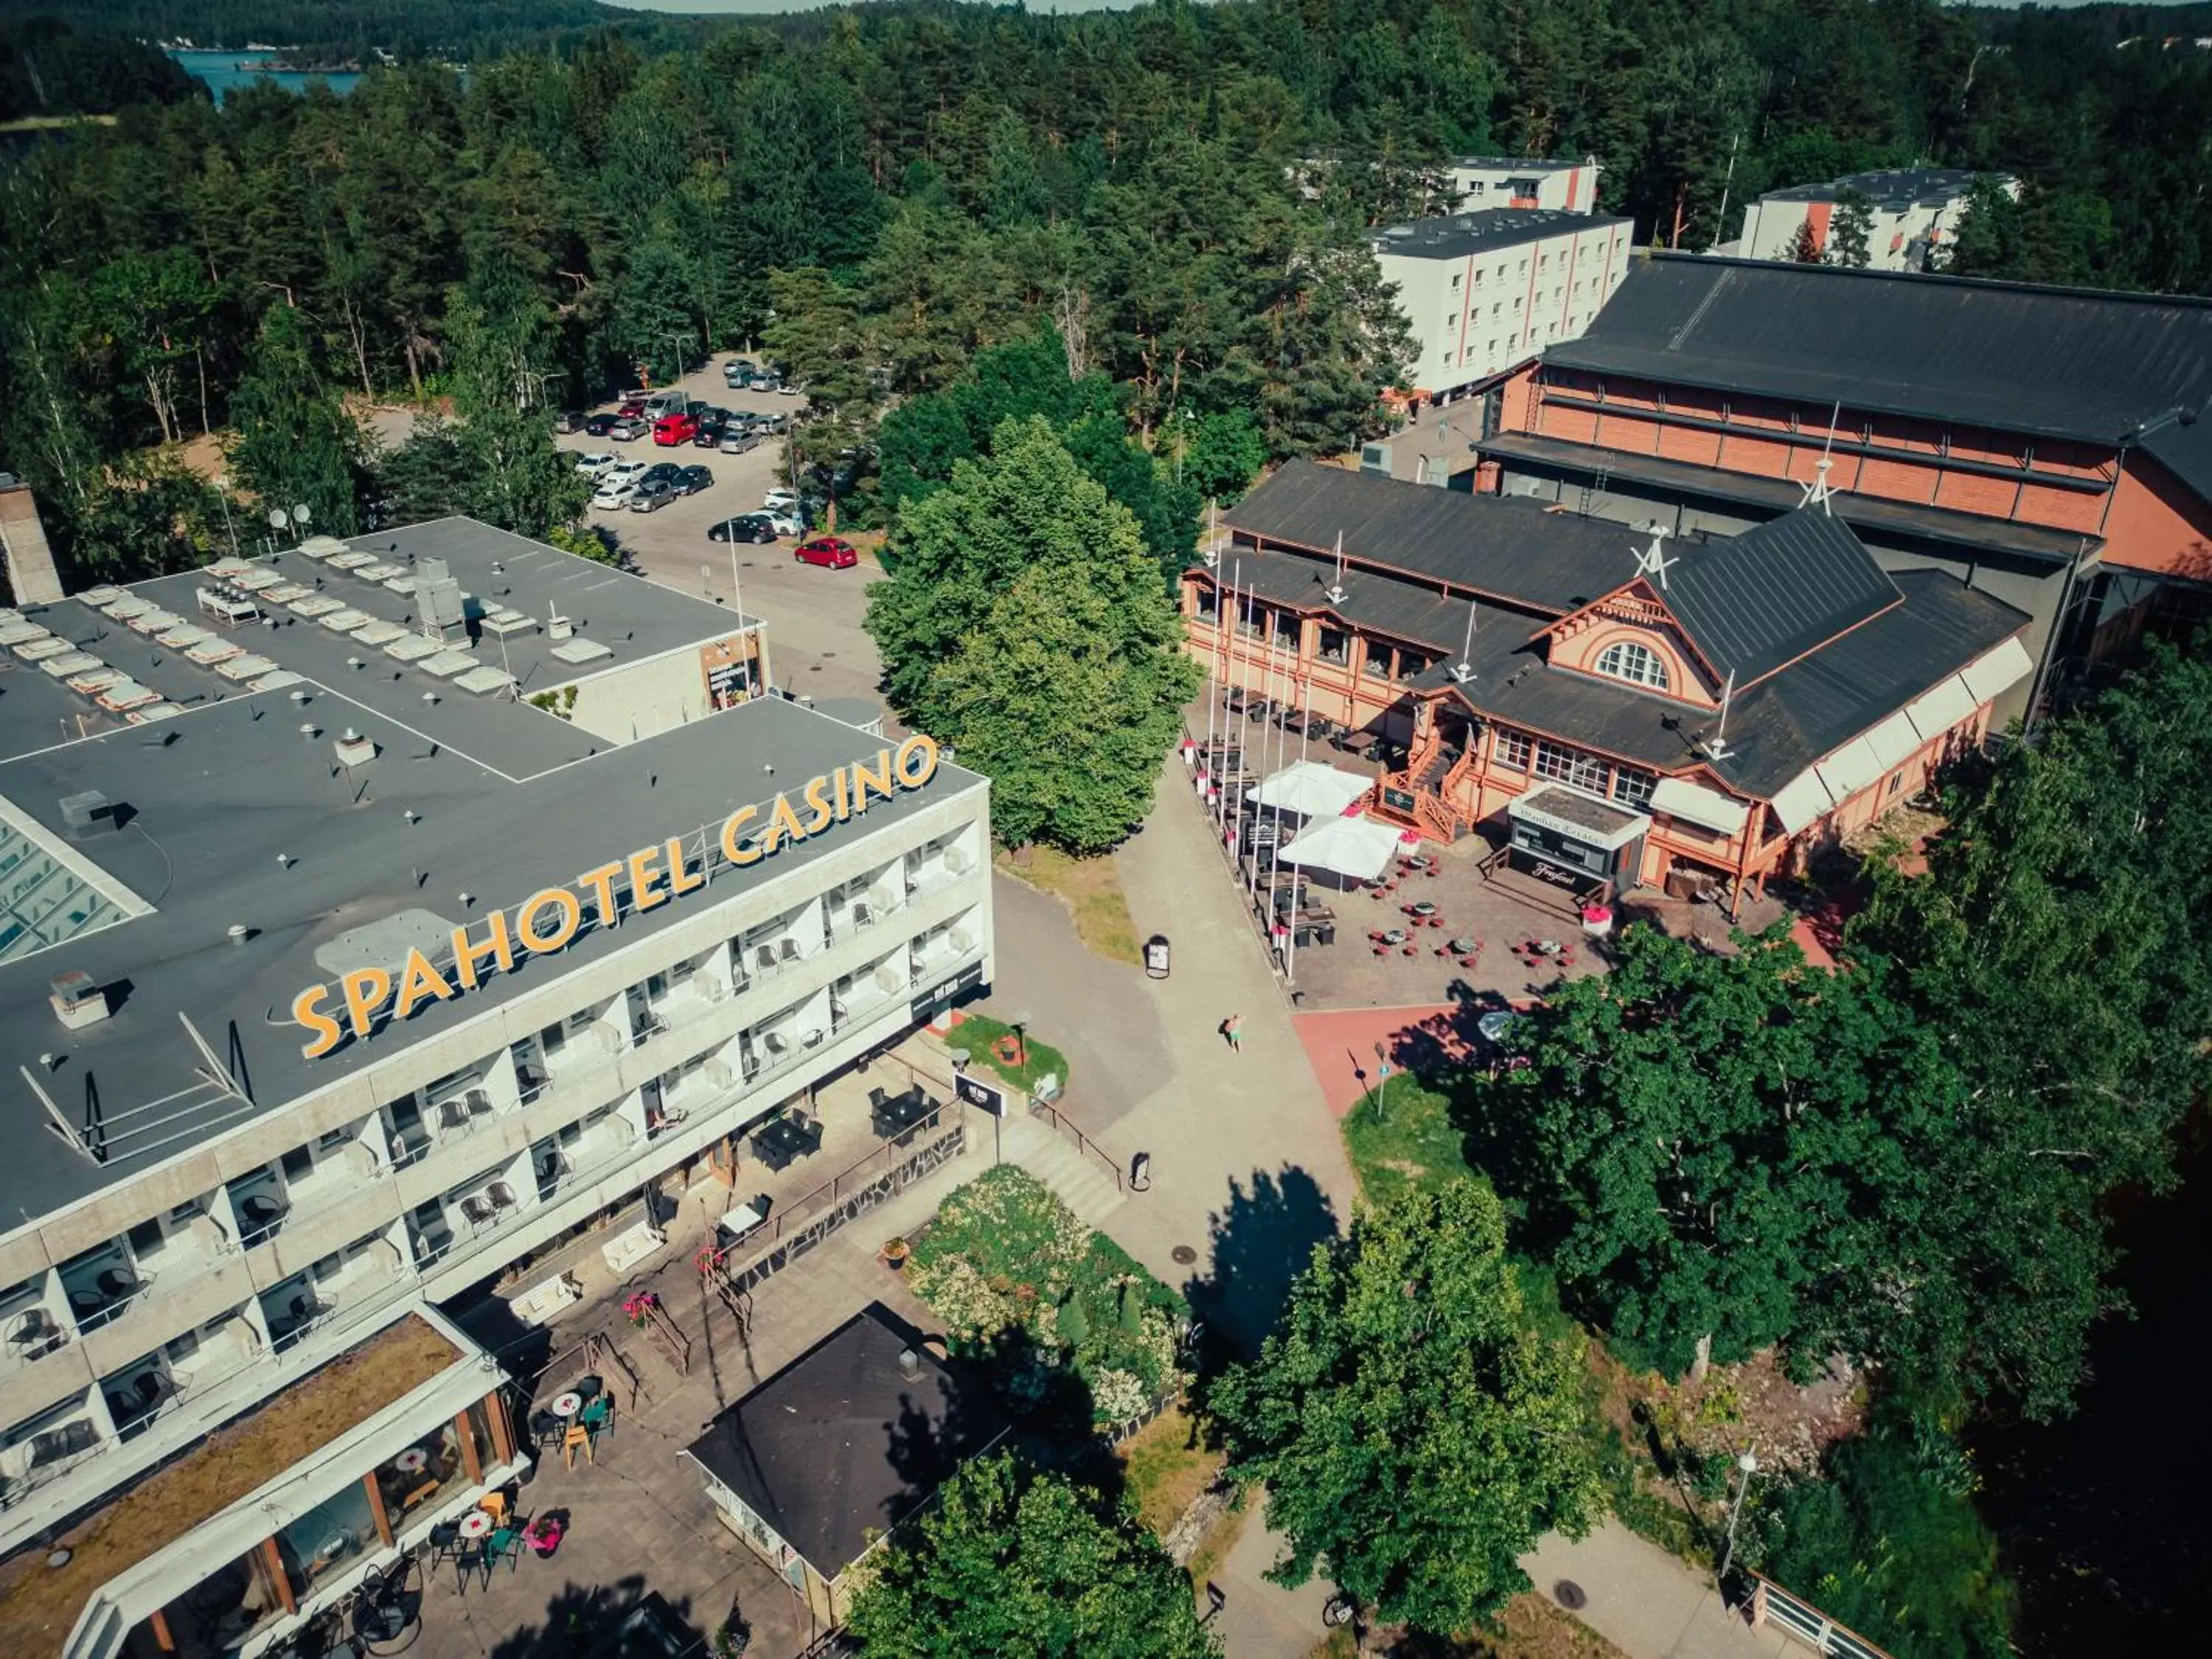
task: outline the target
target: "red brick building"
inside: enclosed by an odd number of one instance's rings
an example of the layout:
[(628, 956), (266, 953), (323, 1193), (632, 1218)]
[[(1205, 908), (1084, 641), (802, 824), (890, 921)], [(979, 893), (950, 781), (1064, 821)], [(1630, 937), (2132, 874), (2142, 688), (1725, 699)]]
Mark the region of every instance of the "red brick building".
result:
[(1999, 720), (2027, 712), (2035, 690), (2110, 653), (2151, 622), (2182, 626), (2203, 615), (2212, 580), (2212, 432), (2200, 418), (2212, 393), (2212, 305), (2197, 300), (1661, 254), (1640, 261), (1582, 338), (1553, 347), (1500, 390), (1473, 487), (1531, 496), (1628, 523), (1732, 535), (1796, 508), (1825, 463), (1839, 516), (1887, 570), (1939, 569), (2029, 614), (2024, 640), (2039, 672), (1998, 703)]
[(1512, 859), (1582, 885), (1712, 890), (1732, 901), (1918, 792), (1931, 769), (1984, 734), (1993, 702), (2030, 675), (2023, 613), (1939, 570), (1883, 571), (1844, 520), (1811, 507), (1733, 538), (1660, 540), (1656, 558), (1620, 526), (1519, 499), (1468, 495), (1295, 462), (1253, 492), (1228, 519), (1233, 541), (1212, 565), (1185, 572), (1182, 592), (1190, 649), (1218, 683), (1386, 740), (1367, 811), (1443, 842), (1480, 829)]

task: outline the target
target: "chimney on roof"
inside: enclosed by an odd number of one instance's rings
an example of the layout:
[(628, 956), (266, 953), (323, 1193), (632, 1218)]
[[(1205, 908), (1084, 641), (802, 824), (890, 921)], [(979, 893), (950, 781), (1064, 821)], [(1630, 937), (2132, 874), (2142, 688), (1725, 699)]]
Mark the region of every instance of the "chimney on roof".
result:
[(909, 1382), (919, 1382), (922, 1374), (922, 1366), (919, 1354), (912, 1347), (903, 1347), (900, 1352), (898, 1363), (902, 1378)]
[(338, 764), (349, 769), (374, 761), (379, 750), (374, 739), (363, 737), (355, 728), (348, 727), (342, 737), (333, 742)]
[(101, 836), (118, 827), (113, 808), (102, 792), (92, 790), (62, 797), (58, 803), (64, 830), (72, 840), (82, 840)]

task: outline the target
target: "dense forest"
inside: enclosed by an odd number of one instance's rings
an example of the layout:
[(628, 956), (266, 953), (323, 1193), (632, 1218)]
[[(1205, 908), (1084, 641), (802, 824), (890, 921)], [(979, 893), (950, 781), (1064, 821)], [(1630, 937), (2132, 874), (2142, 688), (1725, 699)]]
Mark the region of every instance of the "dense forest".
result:
[[(240, 390), (276, 374), (287, 398), (450, 394), (468, 318), (495, 295), (520, 351), (510, 380), (578, 404), (686, 353), (765, 342), (811, 380), (846, 441), (892, 408), (952, 387), (981, 351), (1054, 329), (1073, 372), (1101, 375), (1141, 459), (1208, 417), (1253, 422), (1266, 458), (1337, 448), (1378, 428), (1404, 337), (1364, 240), (1372, 224), (1436, 207), (1435, 164), (1455, 152), (1595, 155), (1606, 167), (1603, 204), (1692, 248), (1723, 239), (1722, 203), (1853, 168), (1923, 160), (2020, 173), (2027, 191), (1966, 241), (1962, 268), (1983, 274), (2197, 292), (2212, 289), (2203, 202), (2212, 177), (2212, 54), (2121, 33), (2142, 9), (1961, 13), (1924, 0), (1232, 0), (1059, 17), (946, 3), (833, 10), (772, 21), (637, 19), (582, 28), (583, 0), (487, 4), (125, 1), (100, 26), (434, 48), (446, 30), (468, 71), (421, 59), (371, 71), (349, 97), (252, 91), (219, 111), (144, 46), (46, 22), (9, 24), (0, 86), (18, 114), (94, 110), (116, 118), (17, 145), (0, 191), (0, 439), (7, 465), (40, 485), (66, 557), (125, 570), (190, 557), (210, 533), (190, 480), (167, 477), (149, 447), (238, 425)], [(377, 458), (357, 447), (343, 459), (355, 522), (378, 511)]]

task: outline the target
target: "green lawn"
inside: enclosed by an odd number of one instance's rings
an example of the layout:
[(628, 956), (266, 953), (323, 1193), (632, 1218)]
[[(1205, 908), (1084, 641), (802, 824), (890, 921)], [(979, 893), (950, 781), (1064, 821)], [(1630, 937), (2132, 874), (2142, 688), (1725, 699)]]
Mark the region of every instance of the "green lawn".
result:
[(1048, 1074), (1056, 1076), (1063, 1091), (1068, 1083), (1068, 1066), (1064, 1054), (1025, 1032), (1026, 1065), (1017, 1068), (1002, 1064), (992, 1050), (998, 1038), (1010, 1035), (1012, 1027), (981, 1015), (969, 1014), (945, 1040), (949, 1048), (967, 1052), (975, 1064), (985, 1066), (1025, 1092), (1033, 1091), (1038, 1079)]
[(1447, 1099), (1401, 1073), (1364, 1097), (1343, 1121), (1342, 1129), (1347, 1152), (1364, 1194), (1370, 1202), (1382, 1203), (1413, 1188), (1433, 1190), (1474, 1174), (1462, 1155), (1463, 1137), (1449, 1120)]

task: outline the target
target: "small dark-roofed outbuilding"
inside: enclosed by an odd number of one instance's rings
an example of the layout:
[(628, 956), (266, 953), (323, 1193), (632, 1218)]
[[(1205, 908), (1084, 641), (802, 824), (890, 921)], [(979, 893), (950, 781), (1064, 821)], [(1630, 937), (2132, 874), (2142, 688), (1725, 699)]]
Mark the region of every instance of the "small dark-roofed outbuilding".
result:
[(802, 1567), (805, 1594), (820, 1618), (841, 1623), (847, 1609), (843, 1577), (876, 1540), (921, 1506), (962, 1464), (1003, 1437), (1008, 1424), (981, 1375), (963, 1365), (939, 1361), (872, 1308), (857, 1315), (720, 1414), (685, 1452), (705, 1473), (710, 1497), (731, 1528), (780, 1571)]

